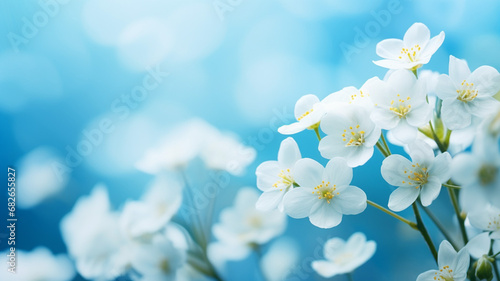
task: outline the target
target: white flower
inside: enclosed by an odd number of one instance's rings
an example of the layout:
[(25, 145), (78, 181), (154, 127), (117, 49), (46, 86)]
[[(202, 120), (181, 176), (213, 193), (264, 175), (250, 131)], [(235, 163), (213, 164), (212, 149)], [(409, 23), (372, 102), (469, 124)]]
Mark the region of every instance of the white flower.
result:
[(294, 184), (293, 169), (295, 162), (301, 159), (301, 154), (297, 144), (293, 138), (290, 137), (282, 141), (278, 154), (278, 161), (266, 161), (259, 165), (256, 170), (257, 182), (257, 187), (263, 192), (256, 204), (256, 208), (263, 211), (271, 210), (277, 208), (281, 211), (283, 211), (283, 198), (284, 196)]
[(388, 78), (387, 82), (379, 80), (374, 81), (375, 85), (371, 92), (371, 98), (375, 104), (375, 108), (371, 115), (372, 120), (382, 129), (391, 130), (395, 138), (404, 143), (411, 143), (417, 138), (418, 127), (422, 126), (428, 123), (432, 116), (432, 108), (426, 101), (426, 94), (424, 86), (412, 73), (406, 70), (397, 70)]
[(458, 253), (455, 251), (449, 242), (445, 240), (440, 245), (438, 255), (438, 270), (430, 270), (423, 273), (418, 276), (417, 281), (465, 281), (467, 276), (467, 272), (469, 267), (470, 262), (470, 258), (468, 252), (466, 248), (461, 249)]
[(374, 77), (367, 80), (359, 90), (354, 87), (346, 87), (339, 91), (333, 93), (324, 98), (321, 103), (325, 105), (325, 109), (330, 112), (332, 105), (335, 106), (340, 103), (343, 103), (361, 106), (368, 110), (370, 113), (374, 106), (372, 99), (371, 101), (370, 94), (372, 89), (376, 84), (377, 77)]
[(482, 230), (491, 232), (490, 239), (500, 239), (500, 209), (492, 206), (487, 206), (486, 208), (482, 208), (471, 212), (467, 215), (472, 226)]
[(220, 222), (214, 225), (212, 230), (215, 237), (218, 241), (209, 245), (208, 254), (211, 261), (215, 264), (217, 268), (221, 268), (227, 260), (238, 260), (243, 259), (248, 256), (255, 245), (262, 245), (283, 233), (286, 227), (286, 215), (277, 210), (265, 211), (257, 210), (255, 206), (259, 196), (258, 192), (252, 188), (247, 187), (239, 190), (233, 206), (222, 210), (220, 216)]
[(493, 110), (498, 107), (499, 102), (492, 97), (500, 90), (500, 75), (497, 70), (489, 66), (481, 66), (471, 73), (466, 61), (450, 56), (449, 69), (449, 76), (444, 74), (440, 76), (436, 89), (436, 93), (443, 102), (441, 111), (441, 115), (444, 123), (448, 128), (453, 130), (465, 128), (471, 124), (471, 117), (476, 116), (483, 118), (492, 113)]
[(170, 281), (179, 280), (177, 275), (179, 270), (186, 264), (187, 256), (185, 250), (174, 246), (173, 242), (164, 234), (160, 234), (153, 237), (151, 244), (141, 245), (135, 249), (132, 261), (132, 265), (135, 270), (142, 275), (139, 281)]
[(317, 162), (309, 158), (305, 158), (298, 161), (295, 165), (294, 173), (295, 181), (301, 186), (291, 190), (285, 195), (284, 202), (285, 212), (293, 218), (303, 218), (308, 217), (312, 224), (321, 228), (330, 228), (336, 226), (341, 222), (343, 214), (350, 215), (358, 214), (364, 211), (366, 207), (366, 194), (360, 188), (350, 185), (353, 175), (352, 168), (349, 167), (344, 159), (340, 158), (334, 158), (330, 160), (325, 168)]
[(335, 157), (341, 157), (345, 159), (350, 167), (356, 167), (365, 164), (372, 156), (374, 151), (374, 147), (380, 137), (381, 131), (370, 119), (368, 111), (362, 107), (354, 105), (346, 106), (342, 111), (332, 111), (327, 113), (323, 118), (321, 124), (321, 129), (328, 135), (320, 141), (319, 150), (322, 156), (328, 159)]
[(485, 146), (485, 143), (476, 140), (473, 145), (472, 149), (472, 153), (462, 153), (454, 157), (452, 165), (452, 180), (457, 184), (462, 185), (460, 200), (460, 204), (464, 211), (467, 212), (483, 208), (487, 205), (491, 204), (496, 207), (500, 207), (500, 154), (497, 149), (493, 149)]
[(60, 225), (63, 239), (66, 244), (69, 253), (76, 262), (76, 266), (79, 273), (84, 277), (88, 279), (113, 279), (124, 273), (127, 265), (120, 252), (121, 247), (126, 246), (125, 241), (120, 232), (118, 220), (118, 214), (111, 212), (109, 200), (106, 189), (102, 186), (96, 186), (93, 190), (90, 196), (80, 198), (76, 203), (72, 211), (63, 218)]
[(443, 31), (438, 35), (431, 39), (429, 29), (423, 23), (414, 23), (407, 31), (404, 36), (403, 40), (397, 39), (387, 39), (378, 43), (376, 47), (376, 53), (384, 60), (374, 61), (374, 63), (382, 67), (393, 69), (403, 69), (414, 70), (429, 62), (432, 56), (443, 43), (445, 36)]
[(339, 238), (333, 238), (328, 240), (324, 246), (324, 256), (326, 260), (312, 261), (312, 268), (320, 275), (325, 278), (329, 278), (341, 274), (350, 273), (370, 259), (374, 254), (376, 250), (376, 243), (373, 241), (366, 241), (366, 237), (363, 233), (357, 232), (352, 235), (346, 242)]
[(390, 184), (399, 187), (391, 193), (389, 200), (389, 208), (394, 211), (401, 211), (405, 209), (415, 202), (419, 195), (423, 206), (429, 206), (438, 196), (440, 192), (442, 183), (448, 181), (451, 174), (450, 165), (452, 160), (450, 155), (446, 152), (435, 157), (432, 148), (424, 142), (417, 141), (409, 145), (410, 154), (412, 161), (400, 155), (392, 155), (388, 157), (383, 161), (381, 169), (383, 178)]
[(216, 132), (210, 136), (201, 137), (204, 139), (204, 144), (200, 153), (200, 157), (208, 168), (216, 170), (221, 170), (226, 171), (234, 175), (242, 175), (248, 165), (250, 165), (255, 159), (256, 155), (256, 151), (254, 148), (243, 145), (237, 136), (232, 134), (224, 134), (220, 132)]
[[(66, 255), (61, 254), (57, 255), (53, 255), (50, 250), (44, 247), (38, 247), (29, 252), (21, 250), (16, 250), (16, 259), (17, 263), (14, 274), (7, 270), (7, 265), (4, 266), (0, 272), (0, 279), (3, 280), (30, 281), (38, 280), (57, 281), (68, 281), (73, 280), (75, 273), (72, 263)], [(8, 264), (10, 251), (7, 251), (0, 253), (2, 264)]]
[(202, 119), (194, 118), (183, 123), (172, 129), (170, 133), (162, 140), (158, 146), (146, 152), (144, 156), (136, 163), (136, 167), (142, 171), (151, 174), (157, 174), (167, 170), (176, 170), (184, 168), (194, 159), (198, 157), (202, 159), (206, 166), (211, 169), (220, 170), (224, 170), (235, 175), (240, 175), (248, 165), (252, 163), (256, 156), (256, 152), (253, 148), (245, 146), (239, 142), (238, 138), (232, 134), (222, 133)]
[(317, 96), (309, 94), (301, 97), (296, 103), (294, 111), (295, 118), (297, 119), (297, 122), (287, 125), (281, 126), (278, 130), (279, 133), (287, 135), (295, 134), (300, 132), (306, 129), (313, 129), (318, 127), (322, 117), (325, 113), (324, 106), (320, 101)]
[[(435, 97), (435, 95), (437, 84), (439, 79), (440, 73), (434, 71), (428, 70), (423, 70), (419, 73), (418, 78), (418, 79), (422, 81), (425, 86), (426, 92), (429, 95)], [(429, 99), (429, 103), (432, 104), (432, 103)]]
[(150, 187), (148, 191), (140, 201), (130, 201), (125, 204), (120, 220), (121, 227), (125, 234), (131, 238), (140, 238), (141, 236), (150, 235), (162, 229), (178, 211), (182, 202), (182, 187), (180, 183), (172, 179), (168, 179), (164, 177), (158, 176)]
[(16, 189), (17, 193), (17, 205), (21, 208), (30, 208), (36, 206), (46, 199), (61, 191), (68, 181), (68, 173), (63, 173), (58, 170), (57, 163), (64, 163), (51, 148), (44, 147), (39, 147), (24, 156), (17, 165), (18, 169), (17, 178), (17, 186), (22, 188)]

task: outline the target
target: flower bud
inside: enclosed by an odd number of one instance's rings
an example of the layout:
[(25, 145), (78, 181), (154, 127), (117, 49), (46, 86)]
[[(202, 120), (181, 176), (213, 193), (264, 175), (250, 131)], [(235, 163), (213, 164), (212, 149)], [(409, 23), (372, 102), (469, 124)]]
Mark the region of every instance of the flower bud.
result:
[(476, 273), (476, 277), (481, 280), (485, 280), (490, 281), (493, 279), (492, 265), (491, 260), (487, 255), (483, 255), (477, 262)]

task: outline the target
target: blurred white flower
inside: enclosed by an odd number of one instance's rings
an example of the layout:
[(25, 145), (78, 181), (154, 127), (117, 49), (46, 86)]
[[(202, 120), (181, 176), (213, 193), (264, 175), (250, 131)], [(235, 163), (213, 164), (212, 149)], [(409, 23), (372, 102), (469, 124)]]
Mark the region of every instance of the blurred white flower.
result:
[(160, 176), (158, 176), (154, 181), (147, 192), (140, 201), (130, 201), (126, 203), (122, 212), (120, 220), (121, 227), (125, 234), (131, 238), (139, 238), (143, 236), (147, 236), (155, 233), (162, 229), (178, 211), (182, 203), (182, 185), (176, 180)]
[(456, 183), (462, 186), (461, 195), (459, 198), (462, 209), (466, 212), (472, 211), (476, 209), (481, 209), (490, 204), (496, 207), (500, 207), (500, 154), (497, 149), (485, 146), (484, 142), (476, 140), (473, 144), (472, 149), (472, 153), (462, 153), (454, 157), (452, 164), (452, 180)]
[(438, 255), (438, 270), (430, 270), (423, 273), (418, 276), (417, 281), (465, 281), (467, 276), (467, 271), (469, 267), (470, 262), (470, 258), (467, 249), (465, 248), (462, 249), (457, 253), (452, 246), (448, 241), (444, 240), (440, 245)]
[(88, 279), (113, 279), (124, 273), (128, 265), (128, 261), (125, 254), (127, 252), (120, 253), (121, 248), (127, 246), (124, 239), (121, 234), (118, 219), (118, 214), (110, 211), (110, 204), (107, 191), (104, 186), (96, 186), (90, 195), (85, 197), (81, 197), (76, 203), (72, 211), (63, 218), (60, 225), (63, 239), (68, 249), (69, 254), (76, 262), (76, 266), (79, 273), (84, 277)]
[(157, 174), (166, 170), (176, 170), (184, 168), (196, 157), (200, 157), (208, 167), (212, 169), (223, 170), (235, 175), (241, 174), (248, 165), (253, 162), (256, 156), (256, 152), (253, 148), (245, 146), (233, 135), (222, 133), (202, 119), (193, 118), (175, 127), (171, 131), (157, 147), (147, 151), (143, 158), (137, 162), (136, 167), (141, 171), (152, 174)]
[(443, 102), (441, 112), (442, 118), (445, 125), (452, 130), (465, 128), (470, 125), (472, 116), (483, 118), (492, 113), (498, 106), (499, 102), (492, 97), (500, 90), (500, 75), (497, 70), (489, 66), (481, 66), (471, 73), (466, 61), (458, 59), (450, 55), (449, 70), (449, 76), (444, 74), (440, 76), (436, 88), (436, 93)]
[(424, 142), (420, 141), (416, 141), (409, 145), (409, 150), (412, 161), (400, 155), (391, 155), (385, 159), (382, 164), (381, 171), (384, 180), (390, 184), (399, 187), (391, 193), (389, 200), (389, 208), (394, 211), (401, 211), (405, 209), (415, 202), (419, 195), (423, 206), (429, 206), (438, 196), (440, 192), (442, 183), (448, 181), (451, 175), (450, 165), (452, 160), (450, 155), (446, 152), (435, 157), (432, 148)]
[(366, 194), (360, 188), (350, 185), (353, 175), (352, 169), (343, 158), (334, 158), (330, 160), (325, 168), (319, 163), (309, 158), (305, 158), (298, 161), (295, 165), (294, 173), (295, 181), (301, 186), (291, 190), (285, 195), (284, 202), (285, 212), (293, 218), (303, 218), (308, 217), (312, 224), (321, 228), (330, 228), (336, 226), (341, 222), (343, 214), (349, 215), (358, 214), (365, 210), (367, 204), (366, 199)]
[(323, 104), (320, 101), (317, 96), (310, 94), (301, 97), (296, 103), (294, 111), (295, 117), (298, 121), (289, 125), (284, 125), (279, 128), (278, 132), (282, 134), (289, 135), (298, 133), (306, 129), (313, 129), (318, 127), (322, 117), (325, 113), (325, 109)]
[(223, 210), (220, 215), (220, 223), (213, 225), (213, 233), (217, 239), (226, 243), (233, 244), (247, 245), (254, 244), (261, 245), (266, 243), (275, 237), (283, 233), (286, 227), (286, 216), (277, 210), (265, 211), (257, 210), (255, 206), (260, 194), (255, 190), (251, 188), (242, 188), (238, 193), (235, 200), (234, 205)]
[[(17, 250), (16, 253), (17, 265), (15, 274), (8, 271), (6, 267), (0, 271), (0, 279), (3, 280), (30, 281), (38, 280), (39, 281), (68, 281), (73, 280), (75, 273), (72, 263), (66, 255), (61, 254), (57, 255), (53, 255), (50, 250), (44, 247), (38, 247), (29, 252), (22, 250)], [(0, 254), (0, 255), (7, 263), (9, 252), (5, 251)]]
[(403, 40), (397, 39), (386, 39), (378, 43), (376, 47), (376, 53), (384, 60), (374, 61), (375, 64), (385, 68), (394, 69), (403, 69), (414, 70), (429, 62), (432, 56), (443, 43), (445, 36), (443, 31), (438, 35), (430, 39), (430, 31), (427, 26), (421, 23), (414, 23), (405, 33)]
[(374, 254), (376, 250), (376, 243), (373, 241), (366, 241), (366, 236), (362, 233), (359, 232), (355, 233), (346, 241), (339, 238), (333, 238), (328, 240), (324, 246), (323, 252), (326, 260), (318, 260), (312, 262), (312, 268), (320, 275), (325, 278), (330, 278), (336, 275), (350, 273), (370, 259)]
[(286, 227), (286, 215), (277, 210), (265, 211), (258, 211), (255, 206), (259, 196), (258, 192), (251, 188), (242, 188), (238, 193), (235, 200), (234, 205), (223, 210), (220, 215), (220, 222), (213, 226), (213, 233), (218, 242), (212, 243), (209, 247), (208, 254), (211, 260), (217, 267), (221, 267), (226, 260), (238, 260), (243, 259), (248, 256), (252, 248), (266, 243), (283, 233)]
[(58, 170), (56, 162), (63, 163), (65, 162), (58, 157), (52, 149), (45, 147), (39, 147), (25, 155), (20, 161), (17, 166), (18, 173), (17, 174), (17, 205), (21, 208), (29, 208), (33, 207), (62, 190), (68, 181), (68, 173), (62, 173)]
[(379, 80), (374, 81), (375, 86), (372, 88), (371, 97), (375, 104), (375, 108), (371, 115), (372, 120), (382, 129), (391, 130), (395, 138), (404, 143), (412, 143), (417, 137), (418, 128), (428, 123), (432, 116), (432, 107), (426, 102), (426, 94), (424, 85), (409, 71), (405, 70), (397, 70), (389, 76), (387, 82)]
[(244, 173), (245, 168), (255, 160), (256, 156), (256, 151), (254, 148), (246, 146), (239, 142), (238, 138), (230, 134), (225, 134), (216, 131), (210, 136), (205, 136), (204, 145), (202, 148), (200, 156), (208, 168), (226, 171), (234, 175), (240, 175)]
[(172, 241), (164, 234), (159, 234), (154, 236), (150, 244), (142, 244), (135, 249), (132, 261), (132, 266), (141, 276), (140, 281), (170, 281), (179, 280), (178, 271), (186, 264), (187, 257), (185, 249), (175, 247)]
[(490, 239), (500, 239), (500, 209), (492, 206), (483, 207), (482, 209), (475, 210), (469, 213), (468, 216), (471, 225), (477, 228), (482, 230), (491, 232)]
[(339, 91), (331, 94), (324, 98), (321, 102), (324, 104), (327, 111), (331, 111), (333, 106), (335, 108), (338, 103), (346, 103), (361, 106), (367, 109), (371, 114), (371, 110), (374, 108), (374, 104), (370, 97), (371, 90), (376, 85), (378, 78), (374, 77), (367, 80), (359, 90), (354, 87), (346, 87)]
[(298, 251), (297, 246), (293, 241), (285, 238), (281, 238), (273, 243), (265, 254), (260, 261), (260, 265), (263, 273), (267, 281), (279, 281), (286, 280), (287, 276), (291, 273), (292, 269), (298, 264), (299, 260), (299, 255)]
[[(425, 86), (426, 92), (427, 94), (435, 97), (436, 89), (440, 74), (440, 73), (434, 71), (428, 70), (423, 70), (419, 73), (418, 78), (418, 79), (422, 81)], [(432, 103), (429, 99), (429, 103), (432, 104)]]
[(257, 187), (263, 192), (256, 204), (256, 209), (264, 211), (270, 210), (278, 208), (281, 211), (283, 211), (283, 197), (294, 185), (293, 168), (294, 164), (302, 157), (298, 146), (294, 139), (289, 137), (282, 141), (280, 147), (278, 154), (277, 161), (266, 161), (259, 165), (256, 170), (257, 182)]
[(344, 158), (350, 167), (356, 167), (364, 164), (373, 156), (374, 148), (381, 134), (381, 129), (376, 126), (371, 120), (369, 116), (369, 112), (363, 107), (354, 105), (344, 107), (342, 110), (328, 112), (323, 118), (321, 124), (321, 130), (328, 135), (320, 140), (319, 149), (322, 156), (328, 159), (335, 157), (340, 157)]

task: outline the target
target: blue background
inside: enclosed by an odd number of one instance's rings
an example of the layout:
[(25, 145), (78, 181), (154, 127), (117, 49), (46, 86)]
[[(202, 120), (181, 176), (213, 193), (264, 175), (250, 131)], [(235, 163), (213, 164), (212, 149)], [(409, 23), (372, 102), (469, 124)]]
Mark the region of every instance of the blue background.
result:
[[(67, 145), (73, 148), (84, 138), (83, 131), (96, 128), (96, 123), (104, 117), (112, 119), (115, 131), (104, 136), (104, 141), (71, 172), (70, 180), (62, 192), (32, 209), (18, 211), (19, 224), (17, 232), (18, 248), (29, 250), (44, 244), (56, 253), (66, 252), (59, 231), (59, 220), (70, 210), (79, 196), (87, 194), (95, 184), (101, 182), (107, 184), (114, 207), (120, 207), (127, 198), (138, 198), (152, 177), (133, 169), (133, 164), (157, 138), (179, 122), (190, 117), (201, 117), (220, 129), (237, 133), (243, 141), (257, 149), (257, 160), (248, 168), (244, 177), (231, 179), (232, 188), (224, 189), (217, 202), (218, 210), (230, 204), (239, 186), (255, 186), (254, 170), (260, 162), (275, 159), (280, 143), (285, 137), (277, 133), (271, 122), (278, 112), (290, 120), (296, 100), (302, 95), (312, 93), (321, 98), (346, 86), (360, 86), (372, 76), (384, 77), (385, 70), (373, 64), (376, 43), (385, 38), (402, 38), (406, 30), (415, 22), (424, 22), (434, 36), (444, 29), (446, 36), (445, 42), (425, 68), (447, 74), (449, 54), (466, 59), (472, 69), (485, 64), (500, 69), (500, 20), (500, 1), (388, 1), (374, 0), (332, 1), (266, 0), (236, 1), (220, 18), (212, 0), (168, 1), (74, 1), (59, 2), (57, 12), (24, 43), (12, 44), (8, 34), (23, 36), (24, 19), (30, 20), (44, 8), (38, 1), (1, 1), (0, 7), (0, 109), (2, 169), (16, 164), (23, 155), (40, 146), (49, 146), (65, 158)], [(427, 247), (417, 232), (369, 206), (361, 216), (346, 216), (339, 227), (323, 230), (314, 227), (306, 220), (290, 220), (286, 234), (298, 243), (307, 280), (322, 280), (319, 276), (309, 270), (308, 259), (326, 238), (337, 236), (345, 238), (360, 230), (379, 245), (375, 256), (355, 273), (355, 280), (414, 280), (418, 274), (435, 266)], [(123, 118), (112, 107), (112, 103), (141, 83), (147, 72), (143, 64), (150, 59), (159, 63), (160, 70), (171, 73)], [(368, 164), (354, 170), (354, 184), (364, 189), (371, 200), (386, 206), (391, 189), (380, 176), (381, 155), (377, 152)], [(295, 136), (304, 157), (311, 157), (325, 164), (318, 152), (316, 136), (310, 130)], [(232, 264), (226, 280), (254, 280), (254, 256), (246, 261)], [(447, 195), (445, 191), (431, 207), (450, 228), (455, 228)], [(127, 45), (127, 38), (117, 38), (127, 25), (141, 20), (147, 24), (136, 28), (145, 35), (136, 46)], [(167, 28), (154, 30), (154, 20), (167, 22)], [(356, 52), (346, 56), (342, 48), (349, 45)], [(443, 239), (431, 226), (436, 245)], [(412, 219), (411, 209), (401, 214)], [(0, 250), (6, 249), (6, 242), (2, 239)], [(131, 30), (128, 39), (138, 35)], [(346, 280), (344, 275), (331, 280)], [(6, 216), (4, 208), (0, 208), (2, 217)], [(2, 181), (6, 182), (6, 173), (2, 173)], [(0, 202), (6, 202), (4, 191)], [(381, 22), (379, 16), (389, 14)]]

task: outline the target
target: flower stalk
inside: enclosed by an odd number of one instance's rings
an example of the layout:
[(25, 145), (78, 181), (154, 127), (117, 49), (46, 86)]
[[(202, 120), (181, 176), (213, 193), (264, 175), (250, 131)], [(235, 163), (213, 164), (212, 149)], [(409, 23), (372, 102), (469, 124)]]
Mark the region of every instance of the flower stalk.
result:
[(367, 200), (367, 204), (368, 204), (376, 208), (393, 217), (407, 224), (412, 228), (416, 230), (419, 230), (416, 223), (413, 222), (408, 220), (397, 214), (383, 207), (378, 204), (374, 203), (373, 201)]
[(421, 233), (431, 252), (437, 264), (437, 262), (438, 254), (436, 249), (428, 232), (422, 220), (418, 207), (416, 203), (412, 204), (416, 219), (417, 223), (417, 227), (420, 232)]

